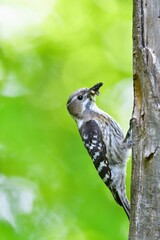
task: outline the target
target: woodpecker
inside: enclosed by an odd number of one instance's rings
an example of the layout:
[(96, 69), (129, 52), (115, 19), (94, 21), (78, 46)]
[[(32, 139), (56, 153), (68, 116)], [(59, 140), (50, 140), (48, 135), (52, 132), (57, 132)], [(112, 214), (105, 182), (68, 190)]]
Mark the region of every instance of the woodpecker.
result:
[(67, 109), (69, 113), (77, 123), (78, 129), (84, 145), (93, 161), (94, 165), (97, 170), (99, 175), (111, 192), (114, 198), (119, 205), (123, 207), (128, 217), (130, 217), (130, 204), (127, 198), (126, 193), (125, 181), (126, 175), (126, 162), (128, 154), (128, 147), (127, 142), (119, 125), (111, 116), (97, 107), (96, 102), (96, 95), (99, 95), (99, 90), (103, 83), (99, 83), (90, 88), (82, 88), (73, 93), (69, 98), (67, 104)]

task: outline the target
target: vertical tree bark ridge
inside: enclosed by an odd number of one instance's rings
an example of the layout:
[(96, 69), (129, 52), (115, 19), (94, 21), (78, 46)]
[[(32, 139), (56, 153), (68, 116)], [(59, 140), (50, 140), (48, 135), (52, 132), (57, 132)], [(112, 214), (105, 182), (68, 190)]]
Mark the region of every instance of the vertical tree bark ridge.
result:
[(129, 240), (160, 240), (160, 0), (133, 0), (133, 69), (134, 89), (133, 130), (133, 149), (132, 153), (133, 157), (132, 168), (131, 199), (131, 219)]

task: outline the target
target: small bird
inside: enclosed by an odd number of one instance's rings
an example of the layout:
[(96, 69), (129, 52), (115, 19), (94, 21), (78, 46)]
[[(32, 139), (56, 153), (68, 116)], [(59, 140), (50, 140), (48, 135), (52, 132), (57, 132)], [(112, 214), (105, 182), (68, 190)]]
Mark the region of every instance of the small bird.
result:
[(69, 113), (77, 123), (78, 129), (85, 147), (93, 161), (94, 165), (97, 170), (99, 175), (102, 179), (111, 192), (114, 198), (119, 205), (123, 207), (129, 219), (130, 216), (130, 204), (127, 198), (126, 193), (125, 181), (126, 173), (126, 162), (128, 154), (128, 147), (127, 142), (120, 127), (116, 121), (108, 114), (103, 111), (97, 107), (96, 102), (96, 95), (99, 95), (99, 90), (103, 83), (99, 83), (90, 88), (82, 88), (73, 93), (69, 98), (67, 104), (67, 109)]

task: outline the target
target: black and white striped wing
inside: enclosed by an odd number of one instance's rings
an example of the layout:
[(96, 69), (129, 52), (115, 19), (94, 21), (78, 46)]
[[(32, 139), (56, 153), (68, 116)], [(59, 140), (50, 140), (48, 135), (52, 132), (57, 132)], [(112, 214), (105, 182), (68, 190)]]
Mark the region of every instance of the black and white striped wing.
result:
[(111, 182), (111, 172), (108, 163), (107, 155), (106, 151), (106, 147), (104, 142), (102, 138), (102, 134), (100, 129), (96, 121), (95, 120), (91, 120), (87, 122), (86, 122), (81, 126), (79, 130), (81, 137), (88, 152), (91, 157), (96, 168), (100, 176), (106, 185), (109, 186)]

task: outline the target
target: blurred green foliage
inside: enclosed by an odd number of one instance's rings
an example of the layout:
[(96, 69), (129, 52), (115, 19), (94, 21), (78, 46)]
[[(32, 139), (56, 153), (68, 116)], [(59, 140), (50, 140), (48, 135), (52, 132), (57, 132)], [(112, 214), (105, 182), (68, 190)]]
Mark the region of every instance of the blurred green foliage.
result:
[[(78, 1), (54, 0), (40, 1), (32, 0), (26, 1), (6, 0), (0, 2), (0, 131), (0, 239), (5, 240), (118, 240), (127, 239), (128, 231), (128, 220), (123, 211), (114, 201), (109, 191), (98, 176), (90, 159), (78, 135), (75, 124), (66, 111), (66, 101), (71, 93), (81, 87), (88, 87), (100, 81), (105, 82), (101, 91), (101, 95), (97, 100), (99, 106), (113, 116), (122, 126), (126, 132), (131, 114), (132, 104), (131, 15), (131, 1), (117, 0), (84, 0)], [(129, 195), (130, 175), (130, 162), (128, 167), (127, 188)]]

